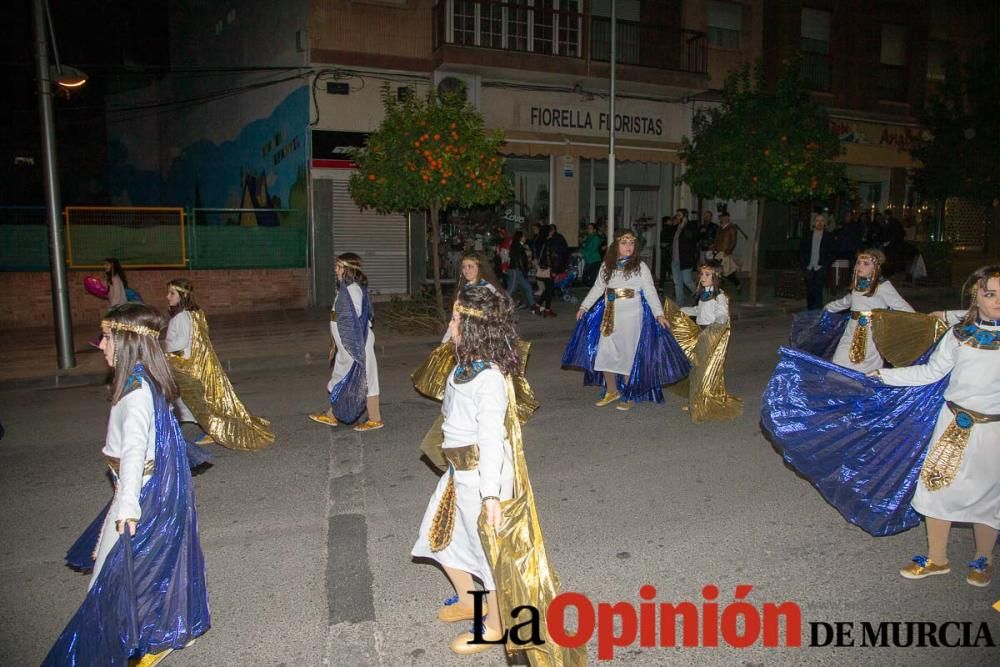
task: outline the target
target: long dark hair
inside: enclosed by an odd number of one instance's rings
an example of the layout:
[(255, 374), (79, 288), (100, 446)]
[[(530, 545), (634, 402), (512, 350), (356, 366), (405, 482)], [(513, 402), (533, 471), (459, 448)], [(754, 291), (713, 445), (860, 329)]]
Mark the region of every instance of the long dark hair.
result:
[(170, 308), (170, 315), (172, 316), (180, 312), (187, 311), (195, 311), (200, 309), (193, 294), (193, 284), (190, 280), (182, 278), (169, 280), (168, 287), (174, 288), (179, 297), (178, 306)]
[(344, 268), (343, 281), (348, 284), (357, 284), (365, 289), (368, 284), (368, 278), (361, 268), (362, 264), (361, 258), (357, 253), (350, 252), (340, 254), (336, 257), (336, 261), (344, 264)]
[(470, 253), (462, 256), (459, 266), (459, 275), (456, 293), (456, 299), (459, 292), (471, 285), (461, 272), (461, 264), (468, 260), (475, 262), (477, 266), (477, 280), (485, 280), (494, 287), (498, 289), (500, 288), (493, 269), (490, 262), (482, 255), (478, 253)]
[[(602, 275), (606, 282), (610, 280), (613, 273), (617, 269), (619, 243), (624, 236), (629, 235), (635, 236), (630, 232), (623, 232), (608, 244), (603, 261)], [(624, 277), (627, 278), (634, 274), (639, 272), (641, 263), (638, 247), (635, 247), (633, 254), (625, 265), (623, 271)], [(636, 246), (638, 246), (638, 239), (635, 239)]]
[(977, 301), (979, 289), (987, 290), (988, 281), (995, 278), (1000, 279), (1000, 265), (986, 265), (973, 272), (965, 282), (963, 286), (963, 300), (967, 294), (971, 301), (969, 309), (961, 324), (965, 325), (973, 323), (979, 315), (979, 310)]
[(110, 287), (114, 276), (118, 276), (122, 283), (123, 287), (128, 287), (128, 283), (126, 275), (118, 259), (113, 257), (107, 257), (104, 261), (110, 265), (110, 270), (105, 271), (108, 284)]
[(519, 372), (518, 337), (514, 324), (514, 305), (509, 296), (503, 291), (494, 292), (483, 286), (474, 286), (459, 291), (454, 305), (478, 311), (483, 316), (460, 313), (459, 340), (454, 349), (459, 366), (469, 366), (475, 361), (489, 361), (506, 375), (513, 375)]
[[(112, 307), (103, 318), (108, 325), (101, 324), (114, 347), (114, 376), (111, 389), (111, 400), (114, 405), (127, 393), (130, 378), (136, 365), (142, 363), (145, 367), (148, 378), (170, 403), (179, 396), (178, 389), (159, 341), (158, 333), (163, 327), (163, 319), (157, 310), (145, 304), (130, 302)], [(134, 329), (143, 329), (139, 333)]]

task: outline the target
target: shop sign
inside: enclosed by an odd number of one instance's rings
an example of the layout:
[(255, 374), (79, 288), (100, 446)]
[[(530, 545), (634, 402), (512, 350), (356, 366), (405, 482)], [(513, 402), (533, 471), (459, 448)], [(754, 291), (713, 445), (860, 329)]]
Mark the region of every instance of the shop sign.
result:
[[(522, 125), (538, 130), (549, 132), (557, 131), (574, 133), (597, 134), (607, 134), (610, 129), (610, 114), (606, 111), (602, 111), (581, 107), (557, 105), (532, 104), (521, 107)], [(616, 133), (651, 139), (662, 139), (664, 134), (664, 119), (660, 114), (644, 113), (616, 113), (614, 125)]]
[(830, 118), (830, 129), (836, 134), (842, 143), (848, 143), (889, 147), (908, 151), (925, 139), (927, 134), (926, 130), (916, 127), (866, 123), (835, 118)]

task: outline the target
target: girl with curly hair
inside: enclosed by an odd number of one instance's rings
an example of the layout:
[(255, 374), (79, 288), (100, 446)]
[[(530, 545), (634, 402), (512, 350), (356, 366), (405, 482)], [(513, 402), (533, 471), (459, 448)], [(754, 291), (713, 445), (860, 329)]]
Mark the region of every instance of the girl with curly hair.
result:
[(585, 371), (585, 384), (606, 387), (595, 405), (601, 407), (617, 402), (617, 410), (630, 410), (637, 401), (652, 400), (658, 403), (663, 401), (661, 386), (674, 383), (688, 374), (690, 364), (670, 332), (649, 268), (637, 255), (637, 235), (627, 230), (610, 243), (596, 282), (581, 304), (577, 314), (577, 326), (563, 356), (563, 365), (581, 368)]
[(374, 346), (373, 313), (366, 275), (363, 270), (361, 257), (354, 253), (343, 253), (337, 257), (335, 267), (338, 284), (337, 294), (331, 313), (330, 329), (332, 341), (332, 372), (327, 387), (331, 407), (325, 412), (311, 414), (309, 419), (332, 427), (341, 423), (354, 424), (367, 412), (367, 419), (354, 427), (354, 431), (363, 432), (384, 428), (384, 423), (381, 416), (379, 378)]
[[(532, 605), (543, 614), (556, 591), (555, 574), (549, 565), (528, 478), (512, 376), (519, 371), (518, 342), (514, 326), (513, 303), (507, 294), (479, 286), (462, 290), (455, 302), (449, 327), (458, 365), (448, 379), (443, 402), (440, 450), (448, 464), (426, 509), (411, 555), (436, 561), (444, 570), (456, 592), (436, 614), (441, 622), (473, 621), (483, 624), (457, 636), (449, 645), (456, 654), (473, 654), (492, 648), (503, 635), (503, 618), (522, 605)], [(537, 650), (549, 653), (562, 651), (550, 639), (539, 646), (524, 646), (508, 641), (508, 650)], [(486, 592), (481, 610), (486, 619), (476, 616), (474, 579), (479, 581)], [(539, 591), (534, 599), (524, 599), (529, 591)], [(549, 662), (545, 664), (584, 664), (580, 662)]]
[(175, 404), (179, 421), (197, 423), (206, 434), (195, 444), (202, 445), (216, 443), (228, 448), (247, 451), (261, 449), (272, 444), (275, 440), (269, 421), (251, 414), (237, 395), (216, 354), (209, 335), (209, 329), (204, 311), (196, 303), (193, 284), (190, 280), (179, 278), (168, 281), (167, 300), (171, 315), (163, 345), (181, 392)]
[(109, 309), (102, 323), (101, 351), (114, 372), (107, 437), (102, 452), (115, 484), (115, 494), (110, 503), (70, 549), (66, 559), (72, 567), (93, 572), (86, 598), (46, 657), (43, 665), (126, 665), (132, 658), (143, 664), (155, 664), (173, 650), (183, 648), (210, 628), (204, 561), (198, 536), (196, 507), (184, 437), (169, 405), (179, 394), (158, 339), (163, 320), (153, 308), (139, 303), (125, 303)]

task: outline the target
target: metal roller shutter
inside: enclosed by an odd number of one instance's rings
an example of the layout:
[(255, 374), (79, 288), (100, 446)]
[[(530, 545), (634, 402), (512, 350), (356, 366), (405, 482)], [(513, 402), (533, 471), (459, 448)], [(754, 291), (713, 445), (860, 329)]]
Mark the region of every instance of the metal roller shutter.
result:
[(380, 215), (370, 210), (361, 212), (350, 196), (347, 179), (350, 172), (345, 172), (343, 178), (333, 179), (333, 243), (336, 253), (355, 252), (362, 258), (363, 268), (369, 279), (369, 287), (372, 294), (399, 294), (408, 292), (409, 263), (407, 217), (400, 215)]

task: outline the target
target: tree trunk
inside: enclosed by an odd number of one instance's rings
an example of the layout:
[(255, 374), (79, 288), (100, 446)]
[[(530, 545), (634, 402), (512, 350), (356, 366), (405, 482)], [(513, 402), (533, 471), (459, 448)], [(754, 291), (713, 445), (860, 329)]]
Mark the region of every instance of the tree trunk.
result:
[(759, 266), (760, 262), (759, 253), (760, 238), (764, 217), (765, 199), (757, 199), (757, 219), (753, 235), (751, 255), (750, 286), (750, 304), (755, 306), (758, 302), (758, 286)]
[(443, 297), (440, 274), (440, 258), (439, 247), (440, 241), (439, 218), (439, 206), (437, 202), (433, 202), (430, 207), (431, 229), (431, 251), (432, 269), (434, 277), (435, 298), (439, 317), (443, 323), (445, 317), (445, 313), (443, 303)]

